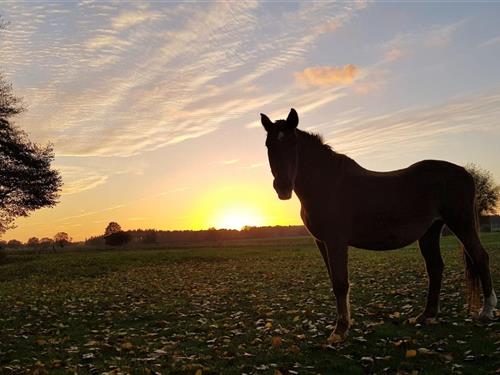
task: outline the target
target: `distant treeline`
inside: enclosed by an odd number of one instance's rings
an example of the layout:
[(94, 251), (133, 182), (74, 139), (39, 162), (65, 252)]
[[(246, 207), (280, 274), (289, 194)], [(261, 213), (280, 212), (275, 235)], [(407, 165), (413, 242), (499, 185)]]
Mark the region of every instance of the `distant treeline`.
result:
[[(298, 225), (296, 226), (277, 226), (255, 227), (245, 227), (241, 230), (219, 229), (197, 230), (180, 230), (168, 231), (151, 229), (143, 230), (142, 229), (125, 231), (129, 236), (129, 243), (144, 244), (171, 244), (191, 242), (207, 242), (244, 239), (273, 238), (278, 238), (302, 236), (309, 235), (304, 226)], [(101, 236), (92, 237), (86, 240), (85, 244), (91, 246), (101, 246), (105, 244), (106, 235), (99, 235)]]
[[(21, 249), (56, 250), (63, 247), (100, 248), (106, 248), (110, 246), (128, 246), (135, 247), (140, 246), (153, 247), (165, 245), (176, 246), (181, 244), (202, 243), (215, 243), (220, 241), (281, 238), (307, 236), (309, 235), (305, 227), (301, 225), (285, 226), (245, 227), (241, 230), (218, 229), (196, 230), (177, 230), (169, 231), (150, 229), (140, 229), (123, 231), (115, 222), (110, 224), (116, 224), (116, 228), (109, 233), (89, 238), (81, 242), (73, 242), (70, 236), (64, 232), (59, 232), (52, 238), (40, 238), (32, 237), (25, 243), (14, 239), (9, 241), (0, 240), (0, 249)], [(480, 224), (481, 232), (495, 232), (500, 231), (500, 215), (491, 215), (481, 217)], [(453, 235), (448, 229), (444, 228), (443, 235)]]

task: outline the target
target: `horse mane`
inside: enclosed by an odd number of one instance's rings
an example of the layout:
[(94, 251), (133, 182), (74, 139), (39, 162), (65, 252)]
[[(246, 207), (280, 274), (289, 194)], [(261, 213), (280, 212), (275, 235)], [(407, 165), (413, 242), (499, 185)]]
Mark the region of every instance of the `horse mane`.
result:
[(359, 168), (359, 164), (347, 155), (336, 152), (331, 145), (325, 143), (323, 136), (317, 133), (304, 131), (297, 128), (297, 134), (300, 140), (300, 145), (301, 149), (309, 151), (317, 161), (323, 160), (325, 162), (331, 162), (338, 167), (347, 167), (348, 165), (352, 168)]
[(317, 133), (309, 132), (297, 129), (298, 134), (303, 148), (307, 148), (308, 149), (321, 151), (326, 154), (330, 154), (332, 156), (339, 155), (329, 144), (325, 143), (323, 136)]

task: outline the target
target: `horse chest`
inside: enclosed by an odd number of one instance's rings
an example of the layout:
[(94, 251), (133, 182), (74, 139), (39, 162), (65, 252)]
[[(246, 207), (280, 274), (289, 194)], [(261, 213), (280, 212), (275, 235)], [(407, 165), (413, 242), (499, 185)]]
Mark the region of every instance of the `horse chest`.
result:
[(319, 240), (325, 240), (331, 237), (333, 232), (339, 233), (342, 232), (339, 228), (339, 223), (335, 223), (335, 215), (328, 214), (328, 210), (325, 209), (325, 207), (308, 207), (307, 209), (302, 204), (301, 211), (301, 217), (304, 224), (312, 236)]

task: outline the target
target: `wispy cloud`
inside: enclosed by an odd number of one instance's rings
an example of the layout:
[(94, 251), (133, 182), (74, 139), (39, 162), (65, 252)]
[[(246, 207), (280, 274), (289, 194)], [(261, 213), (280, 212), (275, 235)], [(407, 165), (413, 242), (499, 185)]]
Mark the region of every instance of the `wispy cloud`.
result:
[(385, 60), (388, 61), (394, 61), (400, 59), (403, 55), (404, 54), (401, 48), (395, 47), (393, 47), (387, 51), (385, 55)]
[(113, 29), (118, 30), (123, 30), (137, 25), (146, 21), (157, 19), (159, 15), (153, 12), (141, 9), (137, 9), (132, 11), (126, 11), (122, 12), (117, 16), (112, 19), (112, 25)]
[[(279, 90), (269, 91), (264, 79), (288, 66), (301, 63), (320, 35), (333, 32), (347, 23), (364, 5), (327, 3), (301, 4), (286, 12), (273, 12), (272, 7), (263, 9), (259, 1), (201, 3), (197, 4), (127, 3), (119, 7), (111, 3), (90, 2), (45, 4), (37, 3), (6, 3), (5, 11), (13, 26), (2, 42), (2, 57), (5, 69), (30, 105), (30, 111), (20, 120), (36, 140), (52, 140), (58, 155), (79, 156), (129, 156), (206, 135), (225, 125), (246, 121), (244, 117), (265, 105), (280, 105), (293, 82), (284, 82)], [(34, 65), (40, 70), (39, 80), (26, 85), (23, 77), (34, 72)]]
[(411, 32), (399, 33), (390, 40), (384, 43), (382, 46), (385, 62), (389, 62), (395, 61), (406, 57), (411, 56), (423, 49), (430, 48), (442, 48), (449, 45), (457, 31), (465, 22), (465, 20), (461, 20), (450, 24), (442, 24), (434, 25), (431, 27)]
[(366, 118), (357, 113), (353, 116), (349, 115), (344, 116), (346, 121), (336, 121), (336, 126), (328, 135), (328, 140), (335, 148), (352, 156), (371, 155), (395, 156), (406, 153), (409, 148), (427, 148), (435, 143), (444, 142), (452, 135), (473, 132), (497, 132), (500, 113), (500, 90), (497, 91), (458, 98), (434, 107), (409, 109), (383, 115), (373, 118)]
[(487, 40), (480, 44), (481, 47), (486, 47), (495, 45), (500, 44), (500, 35), (495, 37), (494, 37)]
[(327, 66), (313, 67), (309, 67), (295, 74), (296, 79), (301, 83), (303, 83), (318, 86), (348, 85), (353, 83), (358, 74), (358, 68), (352, 64), (349, 64), (342, 67)]
[(89, 168), (72, 166), (62, 166), (57, 168), (61, 173), (64, 183), (62, 193), (64, 195), (74, 194), (95, 188), (96, 187), (105, 183), (108, 179), (109, 175)]

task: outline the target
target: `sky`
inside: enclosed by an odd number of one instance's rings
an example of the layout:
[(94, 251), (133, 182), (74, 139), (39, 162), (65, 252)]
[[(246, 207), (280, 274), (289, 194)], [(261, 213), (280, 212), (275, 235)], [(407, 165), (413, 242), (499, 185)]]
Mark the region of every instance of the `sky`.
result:
[(197, 229), (259, 225), (300, 224), (300, 204), (295, 196), (291, 201), (279, 201), (273, 189), (259, 113), (267, 113), (271, 119), (285, 118), (292, 107), (299, 112), (299, 128), (320, 133), (336, 151), (345, 153), (367, 168), (382, 171), (403, 168), (421, 159), (443, 159), (462, 165), (472, 162), (490, 171), (500, 183), (500, 22), (500, 3), (372, 2), (291, 2), (275, 1), (187, 2), (97, 1), (85, 0), (77, 2), (1, 1), (0, 13), (10, 26), (0, 34), (0, 70), (13, 85), (16, 94), (22, 96), (28, 109), (15, 123), (28, 132), (33, 141), (53, 144), (56, 157), (53, 165), (62, 172), (64, 185), (58, 206), (39, 210), (27, 218), (17, 219), (17, 228), (6, 233), (2, 238), (26, 241), (30, 237), (48, 237), (65, 230), (75, 241), (102, 234), (108, 222), (116, 221), (125, 229)]

